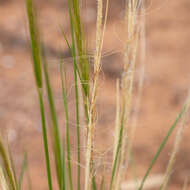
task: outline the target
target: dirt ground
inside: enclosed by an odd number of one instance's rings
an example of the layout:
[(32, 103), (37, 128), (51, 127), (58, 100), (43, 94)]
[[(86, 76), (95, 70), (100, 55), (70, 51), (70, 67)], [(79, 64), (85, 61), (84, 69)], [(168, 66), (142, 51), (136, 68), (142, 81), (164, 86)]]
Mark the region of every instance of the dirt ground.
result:
[[(146, 49), (145, 76), (137, 127), (134, 146), (134, 154), (137, 176), (142, 177), (153, 156), (167, 131), (175, 119), (187, 97), (190, 84), (190, 55), (189, 51), (190, 47), (190, 0), (175, 0), (153, 1), (147, 1), (146, 24)], [(4, 133), (8, 133), (9, 141), (17, 168), (21, 165), (24, 150), (28, 151), (29, 168), (33, 189), (38, 190), (47, 190), (47, 185), (41, 135), (39, 107), (32, 68), (28, 40), (25, 7), (23, 0), (0, 0), (0, 128)], [(105, 150), (110, 148), (113, 137), (113, 131), (111, 126), (113, 126), (115, 110), (115, 79), (120, 76), (122, 61), (121, 53), (122, 47), (122, 36), (125, 36), (121, 28), (122, 24), (121, 20), (123, 13), (124, 1), (118, 0), (117, 2), (112, 0), (110, 5), (109, 20), (106, 33), (104, 47), (102, 83), (100, 85), (100, 93), (98, 104), (100, 111), (97, 130), (101, 132), (97, 136), (97, 150)], [(59, 57), (60, 53), (64, 55), (68, 67), (68, 71), (71, 71), (68, 49), (60, 32), (60, 24), (64, 27), (67, 34), (69, 35), (68, 22), (68, 15), (65, 14), (67, 9), (65, 1), (57, 0), (48, 2), (41, 0), (39, 1), (40, 15), (40, 23), (42, 27), (43, 38), (51, 66), (52, 82), (54, 86), (59, 122), (63, 123), (63, 109), (61, 95), (59, 91), (59, 80), (58, 69), (56, 63)], [(190, 176), (190, 146), (189, 141), (190, 135), (188, 125), (187, 125), (180, 151), (177, 158), (172, 174), (171, 183), (169, 189), (175, 190), (182, 189), (185, 178)], [(89, 39), (93, 39), (94, 33), (96, 13), (95, 1), (91, 1), (86, 2), (86, 7), (83, 11), (83, 17), (86, 27), (88, 33)], [(174, 133), (166, 146), (151, 174), (164, 174), (168, 161), (173, 145)], [(138, 84), (139, 64), (137, 60), (135, 86)], [(71, 110), (73, 109), (73, 96), (71, 92), (69, 98)], [(135, 87), (134, 91), (134, 103), (137, 95)], [(129, 180), (132, 175), (128, 173)], [(28, 189), (25, 185), (23, 189)], [(75, 146), (73, 142), (73, 151)], [(93, 48), (88, 51), (92, 52)]]

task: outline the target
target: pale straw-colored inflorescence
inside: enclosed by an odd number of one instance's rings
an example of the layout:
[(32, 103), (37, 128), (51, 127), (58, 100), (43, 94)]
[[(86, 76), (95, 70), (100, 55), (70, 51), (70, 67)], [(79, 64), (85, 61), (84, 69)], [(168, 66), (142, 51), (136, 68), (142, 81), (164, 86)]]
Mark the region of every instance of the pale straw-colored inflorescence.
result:
[(104, 24), (102, 19), (103, 17), (103, 1), (101, 0), (97, 0), (97, 12), (96, 31), (96, 46), (94, 58), (94, 68), (92, 86), (92, 92), (90, 101), (89, 112), (89, 120), (87, 128), (87, 139), (86, 158), (85, 177), (85, 190), (89, 190), (91, 185), (91, 183), (93, 176), (93, 149), (94, 135), (94, 131), (96, 116), (96, 112), (95, 114), (96, 108), (97, 91), (98, 87), (98, 80), (100, 72), (101, 66), (101, 58), (103, 42), (105, 30), (105, 28), (107, 20), (108, 6), (109, 0), (107, 0), (106, 5), (105, 17)]
[(112, 177), (113, 177), (112, 185), (111, 186), (111, 190), (120, 190), (121, 181), (124, 175), (124, 171), (126, 173), (127, 164), (125, 160), (126, 154), (126, 145), (129, 144), (128, 139), (129, 139), (128, 135), (129, 131), (129, 121), (131, 109), (132, 94), (134, 74), (135, 65), (137, 52), (138, 42), (139, 44), (140, 25), (138, 21), (138, 17), (137, 16), (140, 12), (139, 4), (142, 4), (142, 1), (132, 0), (126, 0), (125, 19), (125, 30), (127, 35), (126, 44), (124, 50), (124, 60), (122, 77), (120, 80), (121, 85), (121, 89), (116, 91), (120, 91), (121, 96), (120, 101), (117, 97), (117, 108), (116, 118), (115, 139), (115, 143), (113, 155), (113, 168), (115, 164), (115, 172)]

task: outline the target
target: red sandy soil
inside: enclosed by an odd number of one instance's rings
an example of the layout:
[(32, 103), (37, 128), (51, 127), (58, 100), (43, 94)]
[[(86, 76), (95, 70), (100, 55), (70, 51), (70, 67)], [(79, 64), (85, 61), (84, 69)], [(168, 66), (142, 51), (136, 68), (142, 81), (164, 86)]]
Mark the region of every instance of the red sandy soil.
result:
[[(156, 1), (148, 1), (146, 17), (146, 48), (145, 77), (137, 128), (134, 144), (134, 155), (136, 164), (137, 176), (142, 177), (161, 141), (178, 114), (187, 96), (190, 82), (189, 74), (190, 72), (190, 56), (189, 52), (190, 44), (190, 0), (163, 0)], [(42, 147), (42, 136), (40, 126), (40, 118), (38, 101), (32, 69), (30, 53), (28, 43), (27, 26), (24, 1), (20, 0), (14, 1), (0, 0), (0, 93), (0, 127), (3, 132), (9, 134), (9, 141), (18, 171), (23, 158), (23, 153), (26, 149), (28, 153), (30, 174), (32, 181), (33, 189), (38, 190), (47, 190), (47, 184), (44, 159)], [(122, 36), (125, 36), (121, 28), (122, 24), (121, 20), (123, 7), (122, 1), (111, 1), (110, 15), (105, 38), (104, 52), (115, 52), (112, 54), (106, 53), (102, 60), (103, 64), (103, 79), (100, 85), (100, 94), (98, 102), (98, 106), (100, 110), (98, 127), (97, 128), (97, 151), (102, 151), (109, 150), (113, 137), (113, 126), (115, 110), (115, 81), (116, 77), (120, 76), (122, 60), (120, 52), (122, 49)], [(64, 1), (57, 0), (53, 2), (49, 0), (47, 4), (40, 0), (40, 22), (43, 29), (43, 36), (48, 53), (51, 66), (51, 76), (55, 91), (56, 105), (63, 105), (59, 89), (60, 87), (57, 63), (59, 53), (62, 51), (66, 58), (64, 62), (68, 63), (68, 72), (72, 72), (70, 65), (69, 54), (59, 29), (60, 24), (64, 27), (68, 35), (68, 15), (65, 14), (67, 8)], [(187, 125), (180, 151), (178, 155), (172, 175), (171, 185), (169, 189), (181, 189), (184, 181), (185, 177), (190, 175), (190, 167), (189, 158), (190, 154), (188, 140), (190, 136), (188, 125)], [(151, 174), (164, 173), (173, 145), (173, 141), (176, 135), (172, 135)], [(95, 6), (95, 2), (89, 0), (88, 9), (84, 9), (84, 18), (90, 40), (94, 38), (94, 25), (96, 11)], [(57, 109), (60, 123), (64, 123), (63, 106), (58, 106)], [(69, 98), (71, 110), (73, 110), (74, 98), (71, 92)], [(137, 61), (137, 67), (135, 85), (137, 87), (139, 68), (139, 64)], [(137, 96), (135, 87), (134, 94), (134, 103)], [(128, 170), (129, 179), (132, 176)], [(24, 183), (24, 189), (28, 188)], [(73, 142), (73, 151), (75, 146)]]

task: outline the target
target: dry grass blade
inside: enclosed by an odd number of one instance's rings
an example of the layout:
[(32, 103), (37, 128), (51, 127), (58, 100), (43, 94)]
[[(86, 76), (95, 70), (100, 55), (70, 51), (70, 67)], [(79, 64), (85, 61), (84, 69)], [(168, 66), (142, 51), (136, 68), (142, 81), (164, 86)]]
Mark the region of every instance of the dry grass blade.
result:
[(0, 156), (2, 164), (2, 168), (3, 176), (5, 177), (6, 181), (5, 183), (8, 185), (8, 189), (13, 190), (18, 190), (18, 185), (16, 177), (14, 171), (14, 166), (12, 164), (11, 158), (9, 154), (8, 150), (6, 150), (6, 148), (3, 142), (2, 137), (0, 137)]
[(3, 190), (9, 190), (5, 175), (1, 166), (0, 167), (0, 189)]

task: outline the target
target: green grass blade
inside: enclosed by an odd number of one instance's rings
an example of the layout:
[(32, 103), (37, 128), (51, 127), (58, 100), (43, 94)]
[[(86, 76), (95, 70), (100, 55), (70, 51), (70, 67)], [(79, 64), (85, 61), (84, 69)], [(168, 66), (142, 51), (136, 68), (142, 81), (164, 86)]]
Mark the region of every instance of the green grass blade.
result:
[[(75, 38), (76, 44), (76, 49), (78, 54), (79, 60), (80, 78), (80, 80), (83, 92), (84, 106), (86, 118), (88, 124), (89, 119), (88, 112), (88, 103), (90, 90), (89, 86), (90, 76), (90, 63), (87, 56), (86, 49), (86, 44), (84, 36), (83, 29), (81, 21), (80, 11), (79, 4), (78, 0), (73, 0), (72, 2), (73, 7), (72, 7), (73, 9), (70, 8), (70, 14), (72, 14), (72, 9), (73, 11), (73, 16), (71, 26), (72, 24), (73, 30), (73, 34)], [(67, 0), (69, 1), (71, 0)]]
[(19, 190), (21, 190), (23, 179), (25, 171), (27, 167), (27, 156), (25, 152), (24, 157), (21, 167), (21, 170), (19, 178), (18, 185)]
[(52, 89), (51, 86), (49, 78), (48, 70), (47, 65), (45, 58), (45, 53), (43, 50), (43, 65), (45, 78), (46, 88), (48, 98), (50, 113), (51, 118), (52, 122), (52, 126), (54, 149), (54, 154), (56, 165), (57, 174), (59, 186), (61, 190), (66, 188), (65, 171), (65, 158), (63, 161), (64, 155), (64, 150), (61, 141), (59, 128), (58, 124), (57, 115), (54, 102)]
[(72, 54), (72, 49), (67, 38), (63, 28), (61, 28), (62, 33), (67, 45), (69, 49), (71, 54)]
[(39, 35), (39, 31), (36, 23), (34, 9), (33, 1), (31, 0), (26, 0), (27, 13), (28, 15), (29, 27), (31, 43), (32, 53), (33, 61), (33, 65), (36, 82), (37, 87), (38, 89), (38, 93), (40, 105), (40, 109), (41, 117), (42, 128), (43, 140), (44, 148), (46, 163), (46, 167), (48, 179), (48, 182), (49, 190), (52, 190), (52, 183), (51, 174), (50, 163), (48, 145), (47, 134), (45, 118), (45, 113), (43, 101), (42, 88), (42, 79), (41, 52)]
[(78, 163), (77, 172), (77, 182), (78, 180), (77, 184), (78, 184), (77, 186), (78, 190), (80, 190), (80, 177), (81, 179), (80, 174), (81, 173), (80, 170), (81, 165), (80, 144), (81, 144), (80, 141), (80, 129), (79, 112), (79, 98), (78, 85), (77, 72), (77, 68), (76, 59), (74, 43), (73, 42), (73, 46), (72, 51), (74, 56), (74, 60), (73, 64), (74, 72), (75, 90), (75, 101), (76, 117), (76, 123), (77, 139), (77, 159)]
[(63, 75), (63, 65), (64, 64), (60, 63), (60, 71), (62, 87), (62, 93), (64, 105), (65, 112), (66, 126), (66, 131), (67, 151), (68, 168), (69, 181), (70, 187), (71, 190), (73, 189), (72, 174), (71, 159), (70, 144), (70, 140), (69, 123), (69, 116), (67, 95), (65, 82), (64, 79), (65, 77)]
[(122, 145), (123, 134), (124, 128), (124, 122), (125, 108), (123, 108), (122, 115), (120, 123), (121, 127), (120, 125), (119, 136), (117, 146), (116, 152), (114, 160), (112, 169), (112, 173), (110, 185), (110, 190), (112, 190), (112, 188), (116, 172), (117, 166), (117, 164), (119, 160), (121, 147)]
[[(72, 38), (72, 49), (68, 44), (68, 46), (70, 49), (73, 59), (73, 68), (74, 74), (75, 92), (75, 100), (76, 118), (76, 123), (77, 141), (77, 159), (78, 163), (77, 172), (77, 189), (80, 190), (81, 188), (80, 180), (81, 178), (81, 171), (80, 167), (81, 163), (80, 146), (80, 128), (79, 123), (80, 125), (79, 114), (79, 97), (78, 86), (77, 71), (79, 71), (77, 66), (76, 57), (76, 50), (75, 41), (74, 32), (73, 17), (71, 7), (71, 2), (72, 1), (68, 0), (69, 11), (70, 21), (70, 26)], [(79, 74), (79, 79), (80, 77), (80, 72), (78, 72)]]
[[(51, 116), (52, 121), (54, 144), (55, 158), (57, 166), (56, 165), (59, 174), (58, 175), (60, 179), (59, 180), (60, 186), (62, 190), (63, 187), (62, 179), (63, 175), (62, 170), (63, 172), (62, 155), (62, 150), (60, 137), (60, 133), (58, 127), (56, 112), (55, 110), (54, 103), (52, 95), (51, 87), (50, 86), (48, 74), (46, 66), (44, 66), (45, 74), (45, 78), (47, 87), (47, 91), (49, 104)], [(43, 64), (46, 65), (46, 64), (47, 63)]]
[(95, 181), (95, 176), (93, 176), (92, 179), (92, 190), (97, 190), (96, 179)]
[(123, 110), (121, 121), (121, 125), (119, 133), (119, 137), (117, 147), (116, 154), (115, 156), (113, 165), (112, 170), (112, 175), (111, 177), (110, 188), (108, 189), (112, 190), (112, 188), (115, 176), (117, 165), (119, 158), (120, 154), (119, 154), (121, 149), (122, 143), (123, 134), (124, 126), (124, 114), (125, 116), (124, 112), (126, 111)]
[[(62, 30), (63, 35), (69, 49), (73, 58), (73, 68), (74, 72), (75, 94), (75, 101), (76, 117), (76, 121), (77, 139), (77, 159), (78, 163), (77, 172), (77, 186), (78, 190), (80, 190), (80, 171), (80, 158), (81, 160), (80, 151), (80, 137), (79, 114), (79, 101), (78, 88), (78, 84), (77, 73), (80, 79), (80, 73), (77, 65), (76, 58), (76, 50), (74, 41), (74, 35), (72, 23), (72, 15), (71, 11), (69, 12), (70, 18), (70, 24), (72, 36), (72, 48), (70, 45), (65, 34), (64, 30)], [(69, 1), (69, 11), (71, 7)]]
[(31, 43), (32, 52), (33, 62), (34, 63), (33, 65), (36, 82), (38, 88), (41, 88), (42, 86), (42, 74), (41, 63), (41, 59), (40, 46), (39, 33), (37, 25), (35, 18), (35, 14), (34, 9), (33, 0), (26, 0), (26, 5), (28, 18), (29, 26), (30, 35)]
[(144, 176), (140, 186), (138, 189), (138, 190), (142, 190), (145, 182), (152, 168), (157, 160), (159, 156), (166, 144), (169, 138), (176, 127), (176, 126), (178, 123), (183, 114), (185, 113), (186, 109), (186, 104), (184, 107), (178, 115), (172, 126), (170, 128), (167, 134), (164, 138), (162, 142), (150, 164), (145, 174), (145, 176)]
[(42, 132), (43, 138), (44, 148), (46, 163), (46, 167), (48, 179), (49, 190), (52, 190), (53, 189), (52, 186), (51, 169), (50, 165), (49, 150), (48, 145), (47, 132), (46, 125), (44, 107), (43, 98), (41, 89), (38, 89), (39, 98), (40, 106), (41, 119), (42, 127)]
[(78, 184), (77, 186), (78, 190), (80, 190), (80, 185), (81, 187), (80, 180), (81, 176), (80, 178), (81, 173), (80, 170), (81, 165), (80, 144), (81, 144), (80, 141), (80, 128), (79, 111), (79, 97), (78, 86), (77, 71), (76, 56), (75, 52), (74, 39), (71, 41), (73, 41), (72, 46), (72, 50), (74, 59), (73, 64), (74, 74), (75, 90), (75, 101), (76, 117), (76, 124), (77, 140), (77, 159), (78, 163), (77, 172), (77, 184)]
[(89, 68), (89, 63), (88, 59), (86, 55), (85, 42), (84, 35), (82, 30), (82, 26), (80, 12), (79, 4), (78, 0), (73, 0), (73, 25), (76, 42), (76, 45), (78, 53), (79, 61), (79, 65), (81, 70), (82, 80), (82, 84), (85, 96), (89, 97), (89, 72), (90, 66)]
[[(68, 47), (71, 54), (73, 58), (73, 64), (75, 61), (75, 65), (77, 72), (78, 75), (80, 80), (82, 80), (80, 72), (76, 62), (76, 50), (75, 45), (75, 43), (73, 48), (73, 43), (71, 48), (71, 44), (70, 46), (69, 42), (63, 29), (62, 27), (61, 29), (62, 33)], [(74, 35), (73, 33), (72, 37), (72, 41), (73, 41)], [(72, 14), (71, 17), (72, 19)], [(74, 53), (73, 51), (74, 48)]]
[[(76, 70), (80, 80), (82, 80), (79, 69), (77, 65), (76, 58), (76, 53), (75, 42), (73, 46), (73, 43), (71, 48), (71, 45), (70, 45), (65, 33), (63, 28), (61, 28), (62, 33), (68, 47), (71, 54), (73, 58), (73, 64), (75, 64)], [(72, 43), (74, 38), (74, 33), (72, 36)], [(72, 20), (72, 16), (71, 14), (71, 18)]]

